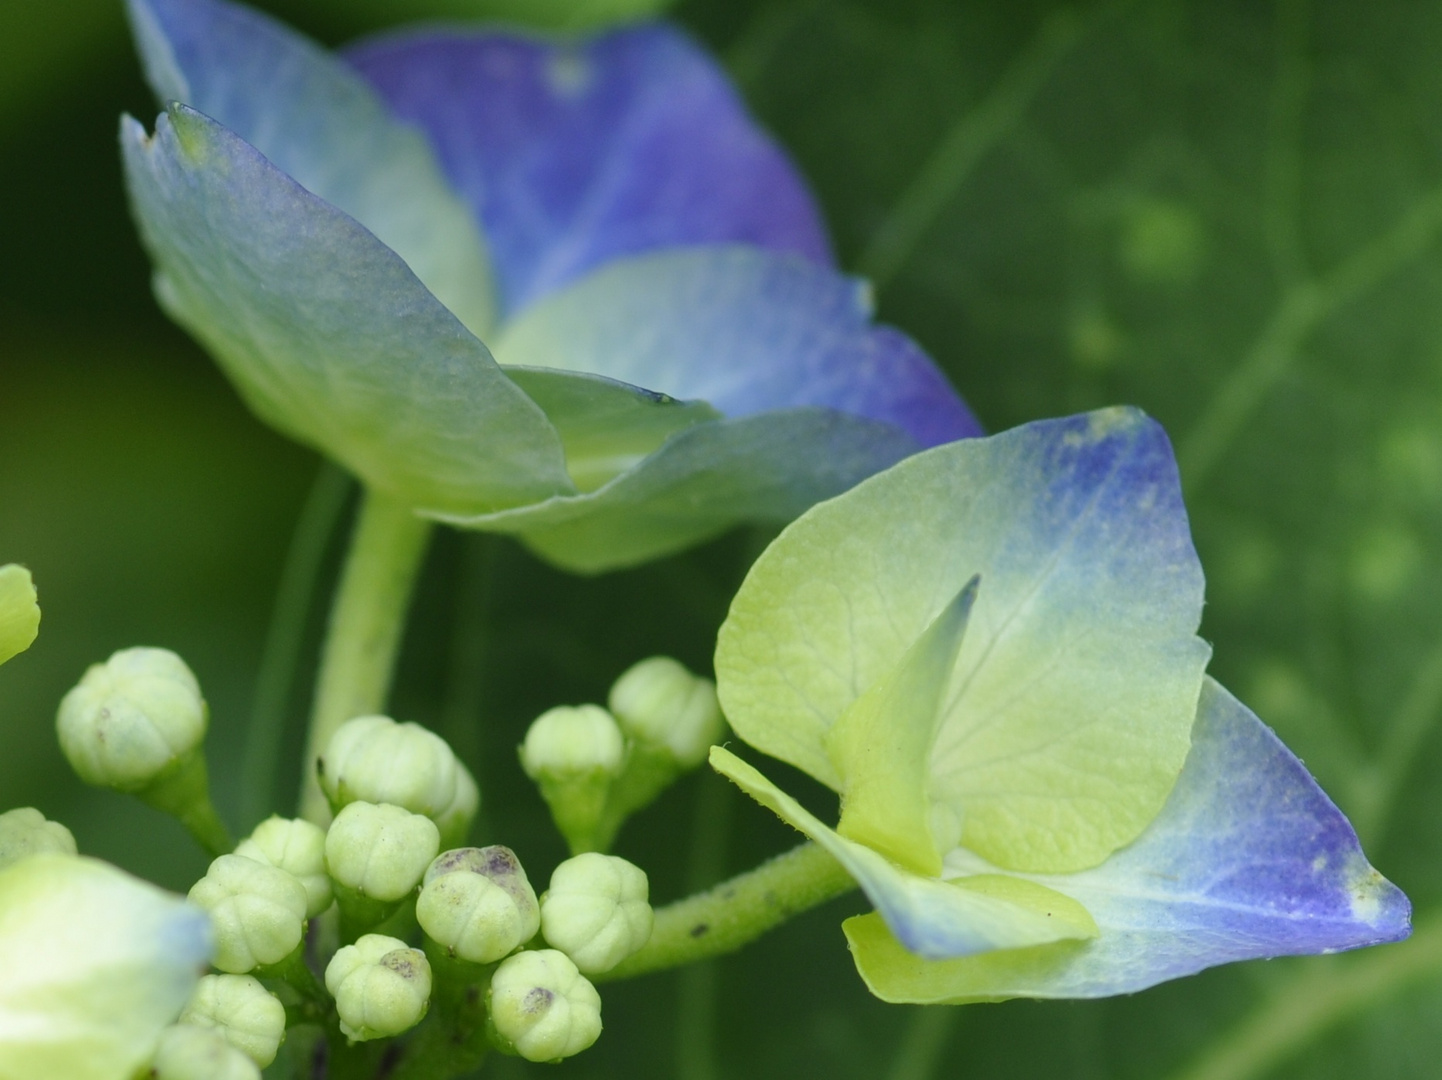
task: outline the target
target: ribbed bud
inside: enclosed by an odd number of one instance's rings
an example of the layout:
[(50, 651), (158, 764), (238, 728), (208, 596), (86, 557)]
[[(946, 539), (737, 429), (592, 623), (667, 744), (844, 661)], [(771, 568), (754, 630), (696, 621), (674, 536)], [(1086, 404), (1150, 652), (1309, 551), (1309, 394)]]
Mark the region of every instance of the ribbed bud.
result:
[(272, 1063), (285, 1036), (286, 1016), (283, 1004), (256, 979), (248, 975), (205, 975), (179, 1018), (180, 1024), (213, 1029), (230, 1044), (262, 1068)]
[(418, 1024), (428, 1009), (432, 983), (430, 966), (423, 953), (394, 938), (376, 934), (367, 934), (337, 952), (328, 966), (325, 975), (326, 987), (335, 999), (341, 1030), (354, 1042), (398, 1035)]
[(593, 985), (581, 974), (574, 963), (560, 951), (550, 950), (526, 950), (504, 960), (493, 974), (488, 997), (492, 1041), (500, 1048), (534, 1062), (560, 1061), (590, 1047), (601, 1034), (600, 996)]
[(37, 593), (28, 570), (16, 564), (0, 565), (0, 665), (29, 648), (37, 636), (41, 615), (37, 600)]
[(0, 951), (4, 971), (0, 981), (0, 1076), (51, 1080), (106, 1080), (129, 1075), (148, 1061), (161, 1030), (173, 1020), (188, 999), (211, 954), (211, 929), (205, 912), (100, 860), (41, 852), (0, 870)]
[(179, 1024), (166, 1029), (162, 1034), (147, 1076), (156, 1080), (261, 1080), (260, 1067), (242, 1051), (234, 1047), (217, 1031), (187, 1024)]
[(534, 936), (540, 925), (539, 903), (525, 873), (513, 851), (498, 845), (484, 848), (462, 848), (443, 853), (428, 867), (416, 909), (417, 920), (430, 938), (463, 960), (483, 964), (497, 961)]
[(641, 661), (626, 671), (614, 684), (609, 694), (609, 707), (625, 732), (640, 741), (667, 748), (682, 768), (694, 767), (704, 760), (711, 746), (722, 738), (725, 728), (714, 682), (693, 674), (671, 657), (655, 656)]
[(387, 902), (398, 902), (419, 884), (426, 869), (439, 851), (439, 833), (435, 824), (427, 817), (409, 812), (400, 806), (356, 801), (344, 807), (331, 825), (325, 840), (325, 858), (328, 871), (335, 884), (372, 899)]
[(301, 819), (289, 819), (273, 816), (258, 826), (251, 835), (236, 847), (235, 854), (262, 862), (287, 872), (302, 884), (307, 894), (307, 917), (316, 917), (331, 905), (333, 898), (331, 881), (327, 873), (324, 859), (325, 831), (312, 823)]
[(587, 975), (605, 973), (641, 948), (650, 937), (654, 916), (648, 901), (648, 880), (644, 871), (623, 858), (588, 852), (561, 863), (552, 874), (550, 888), (541, 899), (541, 929), (546, 942), (571, 958), (579, 970)]
[(88, 783), (136, 793), (175, 769), (200, 745), (207, 727), (207, 708), (194, 675), (177, 654), (164, 649), (140, 647), (118, 651), (103, 664), (92, 665), (78, 684), (63, 698), (56, 723), (62, 750), (77, 774)]
[(33, 854), (48, 853), (75, 855), (78, 850), (74, 837), (64, 825), (46, 819), (39, 810), (24, 806), (0, 814), (0, 869)]
[(216, 944), (214, 966), (224, 972), (241, 975), (261, 966), (279, 963), (295, 949), (304, 934), (307, 902), (305, 886), (284, 870), (238, 855), (222, 855), (211, 863), (206, 875), (190, 889), (189, 899), (210, 913)]
[(385, 716), (366, 716), (349, 720), (337, 730), (317, 764), (318, 780), (335, 812), (355, 801), (392, 804), (431, 818), (448, 833), (464, 833), (479, 806), (479, 788), (444, 739), (414, 723), (399, 723)]

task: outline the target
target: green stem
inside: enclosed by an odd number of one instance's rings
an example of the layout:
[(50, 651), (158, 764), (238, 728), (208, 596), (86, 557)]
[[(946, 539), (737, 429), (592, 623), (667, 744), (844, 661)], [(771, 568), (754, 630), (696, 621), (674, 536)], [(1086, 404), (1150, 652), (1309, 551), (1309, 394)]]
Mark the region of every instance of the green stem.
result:
[(936, 1074), (937, 1068), (961, 1011), (955, 1006), (914, 1006), (887, 1080), (930, 1080)]
[(152, 807), (175, 817), (212, 858), (229, 853), (234, 850), (234, 842), (211, 802), (206, 764), (202, 749), (197, 747), (179, 763), (169, 774), (137, 793), (138, 797)]
[(332, 609), (319, 675), (305, 758), (306, 768), (301, 791), (301, 816), (324, 826), (330, 819), (329, 809), (311, 768), (338, 727), (350, 718), (382, 711), (386, 702), (413, 587), (431, 531), (431, 523), (415, 515), (409, 506), (377, 491), (367, 490)]
[(734, 951), (786, 920), (857, 887), (854, 881), (828, 853), (808, 842), (714, 888), (657, 910), (652, 937), (639, 952), (595, 981), (610, 981), (674, 967)]

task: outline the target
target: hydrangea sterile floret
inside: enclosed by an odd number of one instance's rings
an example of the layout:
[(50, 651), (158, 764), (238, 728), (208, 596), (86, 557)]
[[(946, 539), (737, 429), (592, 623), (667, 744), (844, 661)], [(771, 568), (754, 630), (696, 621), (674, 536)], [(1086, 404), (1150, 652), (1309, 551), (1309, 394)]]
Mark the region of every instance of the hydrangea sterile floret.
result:
[(1171, 448), (1159, 426), (1135, 410), (1115, 408), (928, 450), (808, 513), (791, 525), (752, 568), (721, 631), (716, 660), (720, 698), (735, 732), (754, 747), (802, 769), (840, 794), (841, 820), (833, 830), (725, 748), (712, 750), (712, 765), (835, 856), (878, 909), (845, 924), (857, 967), (874, 993), (894, 1001), (953, 1002), (1021, 996), (1088, 997), (1128, 992), (1233, 959), (1354, 948), (1407, 936), (1410, 912), (1406, 898), (1367, 864), (1351, 826), (1258, 718), (1204, 674), (1210, 650), (1197, 636), (1204, 580), (1189, 535)]
[(210, 925), (203, 911), (104, 862), (68, 854), (50, 852), (31, 855), (0, 870), (0, 955), (5, 956), (5, 978), (0, 983), (0, 1076), (10, 1080), (35, 1077), (64, 1077), (68, 1080), (126, 1080), (151, 1057), (162, 1029), (172, 1022), (190, 996), (209, 959), (212, 947)]
[(873, 326), (866, 287), (835, 272), (810, 198), (779, 150), (753, 126), (721, 73), (680, 33), (657, 24), (556, 41), (477, 31), (399, 33), (337, 58), (266, 17), (220, 0), (128, 0), (149, 82), (167, 107), (152, 136), (127, 117), (121, 135), (132, 205), (156, 267), (156, 293), (165, 309), (206, 345), (260, 417), (339, 460), (373, 487), (433, 518), (515, 535), (560, 565), (591, 571), (640, 562), (750, 520), (783, 520), (922, 447), (977, 433), (975, 421), (922, 351), (895, 330)]

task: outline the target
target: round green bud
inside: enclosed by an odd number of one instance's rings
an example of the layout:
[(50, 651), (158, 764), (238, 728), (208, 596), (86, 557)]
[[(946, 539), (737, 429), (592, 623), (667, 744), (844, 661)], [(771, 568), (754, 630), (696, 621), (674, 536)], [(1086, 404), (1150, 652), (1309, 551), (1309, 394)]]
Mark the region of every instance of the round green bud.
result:
[(221, 974), (204, 976), (178, 1020), (180, 1024), (213, 1029), (230, 1044), (263, 1068), (273, 1062), (286, 1033), (286, 1014), (283, 1004), (256, 979), (248, 975)]
[(693, 674), (671, 657), (655, 656), (641, 661), (630, 668), (616, 681), (609, 694), (609, 707), (626, 733), (640, 741), (666, 747), (682, 767), (692, 768), (704, 760), (711, 746), (723, 737), (725, 726), (714, 683), (710, 680)]
[(206, 875), (191, 888), (188, 899), (209, 912), (214, 930), (216, 948), (214, 966), (224, 972), (241, 975), (261, 966), (275, 964), (286, 958), (299, 944), (304, 934), (307, 906), (305, 886), (287, 872), (241, 855), (222, 855), (211, 863)]
[(562, 862), (552, 874), (550, 888), (541, 900), (541, 929), (547, 943), (569, 956), (580, 971), (588, 975), (606, 972), (640, 949), (650, 937), (654, 912), (648, 902), (648, 879), (644, 871), (623, 858), (596, 853), (585, 853)]
[(354, 1042), (397, 1035), (415, 1026), (425, 1015), (429, 1003), (432, 981), (430, 966), (424, 954), (398, 939), (377, 934), (367, 934), (337, 952), (326, 969), (325, 985), (335, 999), (341, 1030)]
[(29, 571), (16, 564), (0, 565), (0, 665), (29, 648), (37, 636), (41, 617), (36, 590)]
[(540, 925), (539, 903), (525, 873), (513, 851), (498, 845), (484, 848), (463, 848), (442, 853), (427, 870), (416, 908), (416, 918), (429, 937), (463, 960), (483, 964), (495, 962), (534, 937)]
[(479, 791), (472, 777), (442, 738), (414, 723), (399, 723), (385, 716), (364, 716), (347, 721), (337, 730), (317, 763), (318, 780), (335, 812), (354, 801), (394, 804), (437, 821), (464, 813), (467, 826), (479, 805)]
[(334, 882), (363, 896), (385, 902), (399, 901), (419, 885), (426, 868), (439, 852), (439, 832), (436, 825), (427, 817), (409, 812), (400, 806), (356, 801), (345, 806), (337, 816), (326, 835), (324, 850), (327, 869)]
[(520, 759), (526, 773), (534, 780), (599, 772), (609, 777), (619, 774), (623, 763), (625, 747), (621, 731), (614, 718), (600, 706), (588, 705), (553, 707), (531, 723), (520, 750)]
[(0, 814), (0, 869), (30, 855), (42, 853), (53, 853), (76, 856), (78, 849), (72, 833), (62, 824), (47, 820), (41, 812), (34, 808), (22, 807)]
[(488, 995), (489, 1020), (497, 1045), (533, 1062), (558, 1061), (576, 1054), (592, 1045), (601, 1034), (600, 995), (566, 955), (553, 949), (524, 951), (504, 960), (494, 972)]
[(307, 917), (314, 917), (325, 911), (333, 901), (332, 885), (326, 870), (324, 855), (326, 831), (309, 821), (272, 816), (257, 827), (250, 836), (236, 847), (235, 854), (250, 858), (285, 871), (302, 883), (307, 895)]
[(154, 1080), (261, 1080), (260, 1067), (242, 1051), (233, 1047), (219, 1032), (187, 1024), (178, 1024), (163, 1031), (147, 1075)]
[(166, 649), (138, 647), (115, 652), (106, 663), (92, 665), (77, 685), (62, 699), (56, 723), (62, 750), (77, 774), (88, 783), (136, 793), (174, 769), (201, 744), (207, 725), (207, 707), (194, 674), (176, 654)]

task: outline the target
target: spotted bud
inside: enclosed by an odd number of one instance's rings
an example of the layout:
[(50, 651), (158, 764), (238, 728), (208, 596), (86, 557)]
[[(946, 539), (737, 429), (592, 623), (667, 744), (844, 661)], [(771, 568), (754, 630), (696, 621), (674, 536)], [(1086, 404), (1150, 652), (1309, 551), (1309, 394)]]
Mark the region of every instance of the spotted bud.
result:
[(336, 952), (325, 972), (326, 987), (334, 997), (342, 1031), (354, 1042), (398, 1035), (419, 1023), (427, 1011), (432, 985), (431, 969), (424, 954), (397, 939), (377, 934), (367, 934)]
[(493, 975), (489, 992), (489, 1021), (494, 1043), (500, 1048), (534, 1062), (560, 1061), (590, 1047), (601, 1034), (600, 995), (566, 955), (554, 949), (524, 951), (502, 961)]
[(540, 924), (539, 906), (533, 890), (515, 854), (510, 849), (500, 845), (483, 848), (464, 848), (442, 853), (427, 870), (416, 908), (417, 919), (428, 936), (460, 959), (481, 964), (495, 962), (535, 936)]

